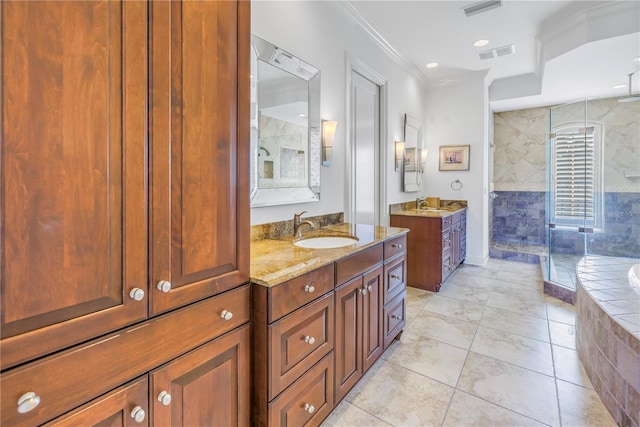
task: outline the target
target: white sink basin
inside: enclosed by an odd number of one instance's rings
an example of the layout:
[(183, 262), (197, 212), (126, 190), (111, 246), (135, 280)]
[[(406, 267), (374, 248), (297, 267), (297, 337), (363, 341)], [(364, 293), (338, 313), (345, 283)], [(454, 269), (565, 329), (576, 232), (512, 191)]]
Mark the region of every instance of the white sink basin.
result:
[(343, 247), (355, 244), (357, 241), (357, 239), (345, 237), (334, 237), (330, 236), (328, 237), (317, 237), (309, 238), (301, 240), (294, 242), (294, 245), (299, 247), (313, 249), (325, 249)]

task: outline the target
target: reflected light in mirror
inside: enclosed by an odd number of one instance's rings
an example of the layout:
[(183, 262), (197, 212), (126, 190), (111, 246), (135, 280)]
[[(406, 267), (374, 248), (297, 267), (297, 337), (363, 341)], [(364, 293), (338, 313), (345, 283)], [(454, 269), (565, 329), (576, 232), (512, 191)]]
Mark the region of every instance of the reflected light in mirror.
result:
[(428, 149), (423, 149), (421, 150), (420, 159), (421, 169), (421, 173), (424, 173), (426, 162), (427, 157), (428, 153)]
[(395, 169), (396, 171), (400, 170), (402, 163), (404, 155), (405, 142), (397, 141), (395, 143)]
[(332, 151), (334, 138), (337, 125), (337, 121), (322, 120), (322, 166), (330, 166), (332, 162)]

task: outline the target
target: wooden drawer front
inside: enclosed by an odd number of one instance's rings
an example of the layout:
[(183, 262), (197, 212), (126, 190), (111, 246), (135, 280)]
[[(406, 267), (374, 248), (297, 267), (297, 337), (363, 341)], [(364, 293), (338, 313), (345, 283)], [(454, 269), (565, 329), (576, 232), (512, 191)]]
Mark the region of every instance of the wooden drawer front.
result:
[[(248, 321), (249, 317), (249, 285), (238, 288), (97, 339), (85, 344), (2, 373), (0, 377), (0, 388), (2, 392), (0, 425), (35, 425), (40, 424), (91, 400), (95, 397), (116, 387), (132, 378), (140, 375)], [(31, 411), (23, 414), (16, 412), (18, 399), (28, 391), (34, 391), (41, 399), (40, 405)], [(228, 310), (234, 315), (227, 321), (221, 317), (222, 310)]]
[(450, 274), (452, 270), (452, 259), (451, 254), (452, 253), (448, 252), (447, 253), (443, 255), (442, 262), (442, 280), (440, 281), (444, 282), (445, 280)]
[(384, 260), (388, 259), (399, 253), (406, 251), (406, 234), (401, 236), (384, 242)]
[(387, 348), (405, 325), (406, 321), (406, 292), (403, 292), (384, 307), (384, 347)]
[(274, 398), (308, 369), (334, 348), (334, 294), (330, 293), (324, 297), (297, 311), (287, 316), (269, 327), (270, 343), (269, 348), (271, 349), (270, 364), (269, 400)]
[(449, 230), (443, 231), (442, 234), (442, 251), (444, 252), (448, 250), (451, 246), (451, 235), (450, 228)]
[(453, 222), (453, 215), (449, 215), (447, 216), (442, 218), (442, 230), (446, 230), (446, 229), (450, 228)]
[(287, 314), (334, 289), (334, 263), (303, 275), (273, 287), (269, 289), (269, 323), (277, 320)]
[(401, 257), (390, 262), (384, 266), (385, 275), (384, 290), (383, 304), (385, 304), (392, 300), (398, 294), (405, 289), (406, 275), (405, 276), (406, 264), (405, 257)]
[[(106, 426), (114, 426), (118, 425), (130, 427), (149, 425), (148, 394), (148, 383), (146, 375), (137, 379), (62, 416), (45, 425), (47, 427)], [(131, 415), (133, 409), (139, 406), (147, 415), (142, 423), (137, 423)]]
[(343, 260), (336, 262), (336, 285), (340, 285), (353, 278), (371, 269), (383, 261), (383, 245), (379, 243), (379, 245), (356, 254)]
[(275, 400), (269, 404), (269, 426), (276, 427), (290, 426), (294, 427), (303, 426), (318, 426), (333, 409), (333, 372), (334, 360), (332, 352), (314, 366)]

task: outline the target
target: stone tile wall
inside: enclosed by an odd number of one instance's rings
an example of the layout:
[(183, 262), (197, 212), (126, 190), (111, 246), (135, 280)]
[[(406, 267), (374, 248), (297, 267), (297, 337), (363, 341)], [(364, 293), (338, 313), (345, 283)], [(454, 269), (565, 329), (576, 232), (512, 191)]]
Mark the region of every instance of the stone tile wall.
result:
[(493, 241), (504, 242), (540, 244), (546, 244), (545, 231), (545, 192), (535, 191), (495, 191), (498, 197), (493, 200)]

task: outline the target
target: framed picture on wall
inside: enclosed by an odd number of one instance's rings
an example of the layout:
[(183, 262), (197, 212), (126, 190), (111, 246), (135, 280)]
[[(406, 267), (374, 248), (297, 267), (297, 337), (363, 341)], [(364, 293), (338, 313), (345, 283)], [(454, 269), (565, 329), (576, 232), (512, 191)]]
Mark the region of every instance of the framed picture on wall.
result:
[(404, 159), (404, 168), (405, 172), (411, 172), (416, 171), (416, 150), (415, 146), (410, 148), (406, 148), (405, 150)]
[(439, 146), (439, 171), (462, 171), (469, 170), (469, 165), (470, 145), (458, 145), (454, 146)]

